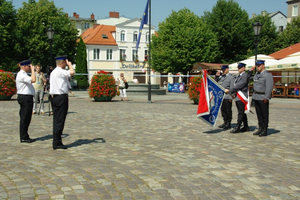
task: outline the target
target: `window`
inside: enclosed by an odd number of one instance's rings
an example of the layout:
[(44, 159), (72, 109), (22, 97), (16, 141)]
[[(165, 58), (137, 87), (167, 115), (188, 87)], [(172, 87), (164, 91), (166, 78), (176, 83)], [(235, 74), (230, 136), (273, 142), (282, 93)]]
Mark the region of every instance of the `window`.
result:
[(145, 61), (148, 61), (148, 57), (149, 53), (148, 50), (145, 50), (145, 57), (144, 55)]
[(298, 5), (293, 5), (292, 16), (298, 16)]
[(106, 59), (108, 60), (112, 60), (112, 49), (107, 49), (107, 54)]
[(106, 34), (102, 34), (102, 38), (104, 39), (108, 39), (108, 36)]
[(148, 42), (149, 40), (149, 32), (147, 32), (145, 38), (146, 36), (145, 41)]
[(124, 49), (120, 49), (120, 61), (126, 61), (126, 50)]
[(125, 31), (121, 31), (120, 38), (121, 41), (125, 41)]
[(100, 49), (94, 49), (94, 60), (99, 60), (100, 58)]
[(134, 61), (138, 60), (138, 50), (133, 50), (132, 53), (132, 60)]
[(133, 34), (133, 42), (136, 42), (138, 37), (138, 32), (136, 30)]
[(279, 26), (279, 33), (283, 32), (283, 26)]
[(84, 29), (88, 29), (90, 26), (90, 24), (88, 23), (84, 23)]

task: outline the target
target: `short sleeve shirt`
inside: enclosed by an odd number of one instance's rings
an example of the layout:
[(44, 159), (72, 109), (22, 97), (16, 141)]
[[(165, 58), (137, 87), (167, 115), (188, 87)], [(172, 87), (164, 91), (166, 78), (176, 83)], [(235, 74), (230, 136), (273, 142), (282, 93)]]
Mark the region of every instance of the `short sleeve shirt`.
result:
[(29, 76), (28, 75), (24, 70), (20, 70), (17, 75), (16, 80), (17, 94), (28, 95), (34, 95), (35, 93), (35, 91), (31, 81), (31, 77)]
[(70, 72), (71, 71), (63, 69), (60, 67), (56, 67), (52, 72), (50, 78), (50, 93), (51, 95), (68, 94), (69, 89), (68, 84), (69, 78), (71, 77)]

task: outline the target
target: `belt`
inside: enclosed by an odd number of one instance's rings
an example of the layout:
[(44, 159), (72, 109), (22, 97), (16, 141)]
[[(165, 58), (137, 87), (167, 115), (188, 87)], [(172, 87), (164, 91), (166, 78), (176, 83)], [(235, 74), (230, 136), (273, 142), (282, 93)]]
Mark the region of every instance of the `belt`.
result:
[(67, 96), (69, 94), (54, 94), (53, 97), (62, 96)]
[(254, 91), (255, 93), (260, 94), (265, 94), (265, 92), (259, 92), (255, 90)]
[(21, 94), (17, 94), (17, 95), (22, 96), (28, 96), (33, 97), (34, 95)]

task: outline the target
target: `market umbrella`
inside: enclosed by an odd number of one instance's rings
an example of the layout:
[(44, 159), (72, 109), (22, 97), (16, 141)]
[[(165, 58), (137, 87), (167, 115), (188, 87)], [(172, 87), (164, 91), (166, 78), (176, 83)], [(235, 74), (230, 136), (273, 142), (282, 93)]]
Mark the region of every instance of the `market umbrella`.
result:
[(281, 59), (275, 64), (270, 66), (269, 71), (296, 71), (300, 70), (300, 52), (298, 52), (293, 54), (292, 54), (288, 56), (285, 58)]
[[(270, 56), (262, 54), (258, 54), (257, 56), (257, 60), (265, 60), (265, 67), (268, 71), (271, 65), (272, 66), (273, 66), (277, 64), (278, 62), (279, 61)], [(255, 56), (252, 56), (247, 59), (240, 61), (241, 62), (247, 64), (246, 69), (250, 69), (251, 67), (255, 65)], [(230, 71), (231, 70), (237, 70), (237, 66), (239, 62), (231, 64), (229, 66)]]

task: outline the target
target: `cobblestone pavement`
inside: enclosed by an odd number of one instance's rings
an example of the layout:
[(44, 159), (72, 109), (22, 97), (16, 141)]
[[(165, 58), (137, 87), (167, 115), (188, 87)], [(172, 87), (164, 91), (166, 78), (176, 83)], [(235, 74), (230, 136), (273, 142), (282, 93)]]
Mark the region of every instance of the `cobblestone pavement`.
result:
[[(28, 144), (20, 143), (18, 129), (19, 118), (18, 114), (19, 108), (15, 95), (11, 101), (0, 101), (0, 150), (0, 199), (104, 199), (221, 199), (300, 199), (300, 142), (299, 125), (300, 99), (272, 99), (270, 103), (270, 135), (266, 137), (259, 137), (251, 135), (257, 125), (256, 115), (248, 114), (249, 123), (251, 132), (235, 134), (215, 128), (211, 128), (196, 117), (197, 105), (192, 104), (185, 94), (170, 94), (159, 96), (152, 96), (152, 103), (147, 103), (147, 96), (130, 96), (128, 101), (120, 101), (120, 97), (116, 97), (112, 102), (95, 102), (89, 98), (86, 91), (75, 91), (75, 97), (70, 97), (69, 113), (66, 121), (63, 142), (70, 147), (66, 150), (52, 150), (52, 116), (45, 115), (39, 116), (34, 114), (29, 130), (30, 136), (38, 141)], [(236, 108), (234, 104), (234, 126), (236, 119)], [(222, 124), (220, 117), (217, 124)]]

